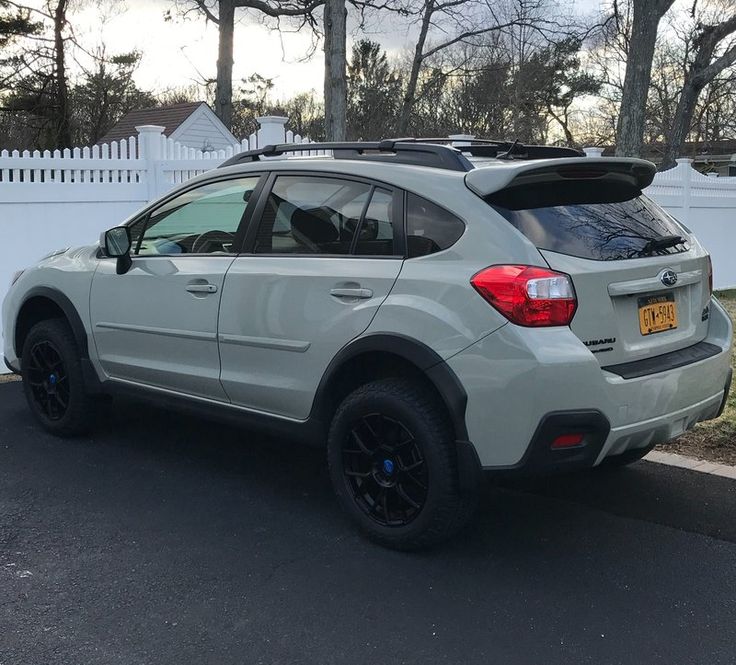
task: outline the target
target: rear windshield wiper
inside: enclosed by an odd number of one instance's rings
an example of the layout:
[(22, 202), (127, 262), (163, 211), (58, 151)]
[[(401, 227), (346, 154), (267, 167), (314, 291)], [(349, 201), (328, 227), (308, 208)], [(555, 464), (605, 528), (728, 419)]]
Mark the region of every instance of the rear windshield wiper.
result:
[(685, 239), (679, 235), (666, 235), (658, 238), (652, 238), (648, 240), (642, 249), (637, 252), (637, 255), (642, 256), (650, 256), (656, 252), (676, 246), (685, 243)]

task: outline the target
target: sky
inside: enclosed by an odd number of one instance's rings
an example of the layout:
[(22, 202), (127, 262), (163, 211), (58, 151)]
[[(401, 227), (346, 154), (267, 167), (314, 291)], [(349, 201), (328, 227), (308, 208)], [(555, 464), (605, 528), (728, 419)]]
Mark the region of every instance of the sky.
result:
[[(207, 78), (214, 78), (217, 53), (217, 27), (198, 16), (182, 17), (173, 11), (174, 19), (166, 22), (164, 14), (175, 6), (172, 0), (78, 0), (71, 16), (79, 40), (85, 45), (96, 46), (104, 42), (108, 55), (136, 50), (144, 54), (135, 78), (139, 87), (156, 91), (187, 86)], [(298, 32), (279, 33), (259, 24), (253, 16), (243, 16), (235, 29), (234, 88), (238, 81), (255, 73), (274, 80), (273, 96), (279, 100), (312, 89), (321, 92), (323, 84), (323, 56), (320, 43), (311, 58), (305, 59), (313, 45), (312, 31), (307, 27)], [(405, 22), (399, 23), (393, 18), (376, 19), (368, 28), (365, 36), (381, 43), (389, 52), (399, 53), (412, 46)], [(577, 11), (589, 11), (597, 9), (601, 0), (576, 0)], [(41, 6), (44, 0), (33, 0), (30, 4)], [(573, 4), (560, 0), (565, 5)]]

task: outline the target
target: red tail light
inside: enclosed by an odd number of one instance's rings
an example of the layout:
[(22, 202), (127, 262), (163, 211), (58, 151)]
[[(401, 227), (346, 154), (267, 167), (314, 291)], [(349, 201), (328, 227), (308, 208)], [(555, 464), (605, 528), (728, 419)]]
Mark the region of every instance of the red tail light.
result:
[(584, 433), (571, 433), (569, 434), (564, 434), (556, 437), (551, 444), (551, 449), (561, 449), (582, 446), (584, 439)]
[(576, 310), (577, 302), (571, 278), (568, 275), (543, 268), (520, 265), (496, 265), (483, 270), (472, 277), (471, 283), (481, 296), (513, 323), (524, 326), (535, 327), (558, 326), (569, 325)]
[(713, 291), (713, 273), (712, 260), (709, 254), (707, 257), (708, 265), (708, 273), (709, 293), (712, 297)]

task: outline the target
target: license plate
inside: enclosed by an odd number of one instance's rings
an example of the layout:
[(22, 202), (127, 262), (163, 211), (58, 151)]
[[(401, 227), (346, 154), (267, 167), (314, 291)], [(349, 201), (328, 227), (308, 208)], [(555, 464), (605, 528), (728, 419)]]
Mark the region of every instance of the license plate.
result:
[(678, 327), (678, 322), (677, 309), (674, 294), (668, 292), (668, 294), (638, 298), (638, 305), (640, 331), (642, 335), (647, 335), (674, 329)]

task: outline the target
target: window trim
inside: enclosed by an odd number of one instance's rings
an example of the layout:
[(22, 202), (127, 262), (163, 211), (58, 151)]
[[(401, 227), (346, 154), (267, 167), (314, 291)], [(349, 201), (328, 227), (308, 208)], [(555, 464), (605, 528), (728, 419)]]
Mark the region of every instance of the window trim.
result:
[[(219, 257), (230, 258), (238, 256), (243, 250), (243, 246), (247, 230), (251, 223), (257, 204), (260, 200), (263, 188), (268, 178), (269, 172), (257, 171), (216, 177), (194, 183), (189, 186), (173, 191), (163, 198), (153, 202), (136, 217), (124, 225), (130, 228), (139, 223), (143, 223), (143, 229), (136, 244), (135, 252), (130, 255), (133, 262), (137, 259), (176, 258), (199, 258), (206, 257), (215, 258)], [(233, 239), (233, 251), (227, 253), (209, 254), (200, 253), (178, 254), (153, 254), (139, 255), (138, 253), (150, 216), (162, 207), (179, 196), (186, 193), (215, 183), (254, 177), (259, 178), (242, 215)]]
[[(395, 186), (368, 178), (346, 174), (313, 170), (272, 170), (268, 174), (246, 231), (243, 245), (239, 256), (277, 257), (345, 259), (384, 259), (404, 260), (406, 255), (404, 191)], [(391, 255), (364, 255), (352, 253), (354, 248), (351, 242), (351, 252), (347, 254), (272, 253), (255, 253), (255, 243), (265, 207), (276, 180), (280, 176), (313, 177), (362, 183), (371, 187), (371, 193), (361, 214), (360, 222), (356, 232), (360, 230), (374, 190), (383, 189), (391, 193), (393, 200), (391, 220), (395, 253)], [(357, 232), (354, 240), (358, 237)]]

